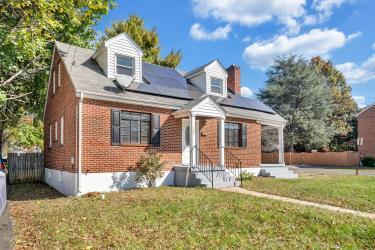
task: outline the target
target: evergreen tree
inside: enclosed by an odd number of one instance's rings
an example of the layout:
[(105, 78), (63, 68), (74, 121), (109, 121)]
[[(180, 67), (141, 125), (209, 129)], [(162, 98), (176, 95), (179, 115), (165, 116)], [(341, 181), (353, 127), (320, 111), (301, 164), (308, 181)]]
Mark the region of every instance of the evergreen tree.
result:
[(267, 72), (268, 79), (265, 86), (258, 95), (261, 100), (268, 105), (285, 118), (288, 122), (285, 128), (285, 141), (290, 151), (306, 151), (314, 149), (323, 149), (328, 146), (334, 133), (334, 130), (330, 123), (329, 119), (332, 114), (332, 99), (329, 90), (325, 86), (325, 78), (318, 72), (303, 58), (294, 55), (287, 57), (281, 57), (276, 59), (273, 65)]

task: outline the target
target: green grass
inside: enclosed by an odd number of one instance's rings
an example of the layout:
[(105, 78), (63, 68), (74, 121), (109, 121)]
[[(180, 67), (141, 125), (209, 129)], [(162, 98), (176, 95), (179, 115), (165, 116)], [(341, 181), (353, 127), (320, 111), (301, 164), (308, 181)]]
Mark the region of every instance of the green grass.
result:
[(361, 176), (350, 176), (338, 175), (336, 176), (326, 176), (304, 177), (290, 180), (269, 178), (254, 178), (253, 180), (244, 182), (244, 187), (250, 190), (283, 196), (332, 205), (362, 211), (375, 213), (375, 177)]
[[(47, 249), (62, 248), (70, 249), (137, 248), (175, 248), (179, 249), (194, 248), (262, 248), (279, 249), (284, 247), (288, 249), (305, 248), (359, 248), (375, 249), (375, 221), (352, 216), (333, 213), (240, 194), (197, 188), (157, 188), (109, 193), (105, 195), (105, 200), (98, 197), (66, 198), (52, 192), (48, 187), (41, 185), (29, 185), (25, 186), (13, 186), (10, 197), (11, 201), (10, 212), (14, 219), (15, 248), (43, 248)], [(37, 199), (31, 200), (34, 192), (39, 194)], [(39, 196), (46, 193), (46, 200)]]

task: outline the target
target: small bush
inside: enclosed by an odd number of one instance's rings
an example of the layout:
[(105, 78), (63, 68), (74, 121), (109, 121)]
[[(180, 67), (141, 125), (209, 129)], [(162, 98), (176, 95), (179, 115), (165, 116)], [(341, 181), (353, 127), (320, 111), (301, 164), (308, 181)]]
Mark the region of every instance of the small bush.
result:
[(245, 171), (241, 173), (242, 180), (252, 180), (254, 178), (254, 174), (250, 172)]
[(362, 160), (362, 165), (366, 167), (375, 167), (375, 158), (373, 157), (367, 156), (368, 157), (364, 157)]
[(165, 166), (165, 162), (161, 161), (161, 155), (153, 152), (149, 151), (142, 155), (137, 165), (136, 169), (137, 173), (135, 179), (136, 181), (141, 182), (146, 182), (147, 186), (151, 187), (157, 179), (162, 177), (163, 175), (162, 170)]

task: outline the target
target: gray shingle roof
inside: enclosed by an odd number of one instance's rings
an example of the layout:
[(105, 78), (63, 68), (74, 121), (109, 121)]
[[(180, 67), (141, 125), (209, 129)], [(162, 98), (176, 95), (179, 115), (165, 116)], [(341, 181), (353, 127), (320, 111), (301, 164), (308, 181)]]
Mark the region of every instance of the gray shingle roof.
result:
[[(177, 70), (157, 65), (147, 63), (143, 63), (143, 77), (146, 83), (133, 82), (125, 93), (117, 85), (115, 80), (107, 77), (95, 61), (91, 58), (95, 51), (59, 42), (56, 42), (56, 47), (61, 55), (75, 87), (76, 91), (80, 91), (106, 95), (109, 96), (134, 98), (142, 100), (151, 100), (166, 105), (172, 105), (178, 107), (183, 107), (192, 100), (199, 98), (205, 94), (202, 90), (192, 84), (182, 75)], [(239, 113), (249, 110), (260, 111), (264, 113), (276, 114), (271, 108), (257, 100), (247, 98), (229, 93), (227, 98), (214, 98), (216, 102), (223, 106), (237, 108)]]

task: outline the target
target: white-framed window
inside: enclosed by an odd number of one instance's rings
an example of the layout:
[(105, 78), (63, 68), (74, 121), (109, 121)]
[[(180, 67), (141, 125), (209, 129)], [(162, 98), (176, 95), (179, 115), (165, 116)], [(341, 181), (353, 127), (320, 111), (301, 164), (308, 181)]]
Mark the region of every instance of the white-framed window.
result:
[(53, 94), (55, 94), (56, 90), (55, 75), (56, 70), (53, 70), (52, 77), (53, 90)]
[(58, 87), (62, 86), (61, 85), (61, 68), (60, 70), (61, 66), (61, 64), (59, 61), (58, 68), (58, 77), (57, 75), (58, 79)]
[(116, 55), (116, 75), (124, 75), (133, 76), (134, 74), (134, 58), (129, 57), (120, 55)]
[(223, 80), (218, 78), (212, 77), (211, 78), (211, 92), (214, 93), (221, 94), (223, 82)]
[(49, 148), (53, 147), (52, 146), (52, 126), (50, 123), (49, 128)]
[(58, 123), (59, 122), (55, 121), (55, 139), (54, 137), (55, 141), (57, 141), (58, 137)]
[(62, 116), (60, 122), (60, 143), (63, 144), (64, 144), (64, 116)]

